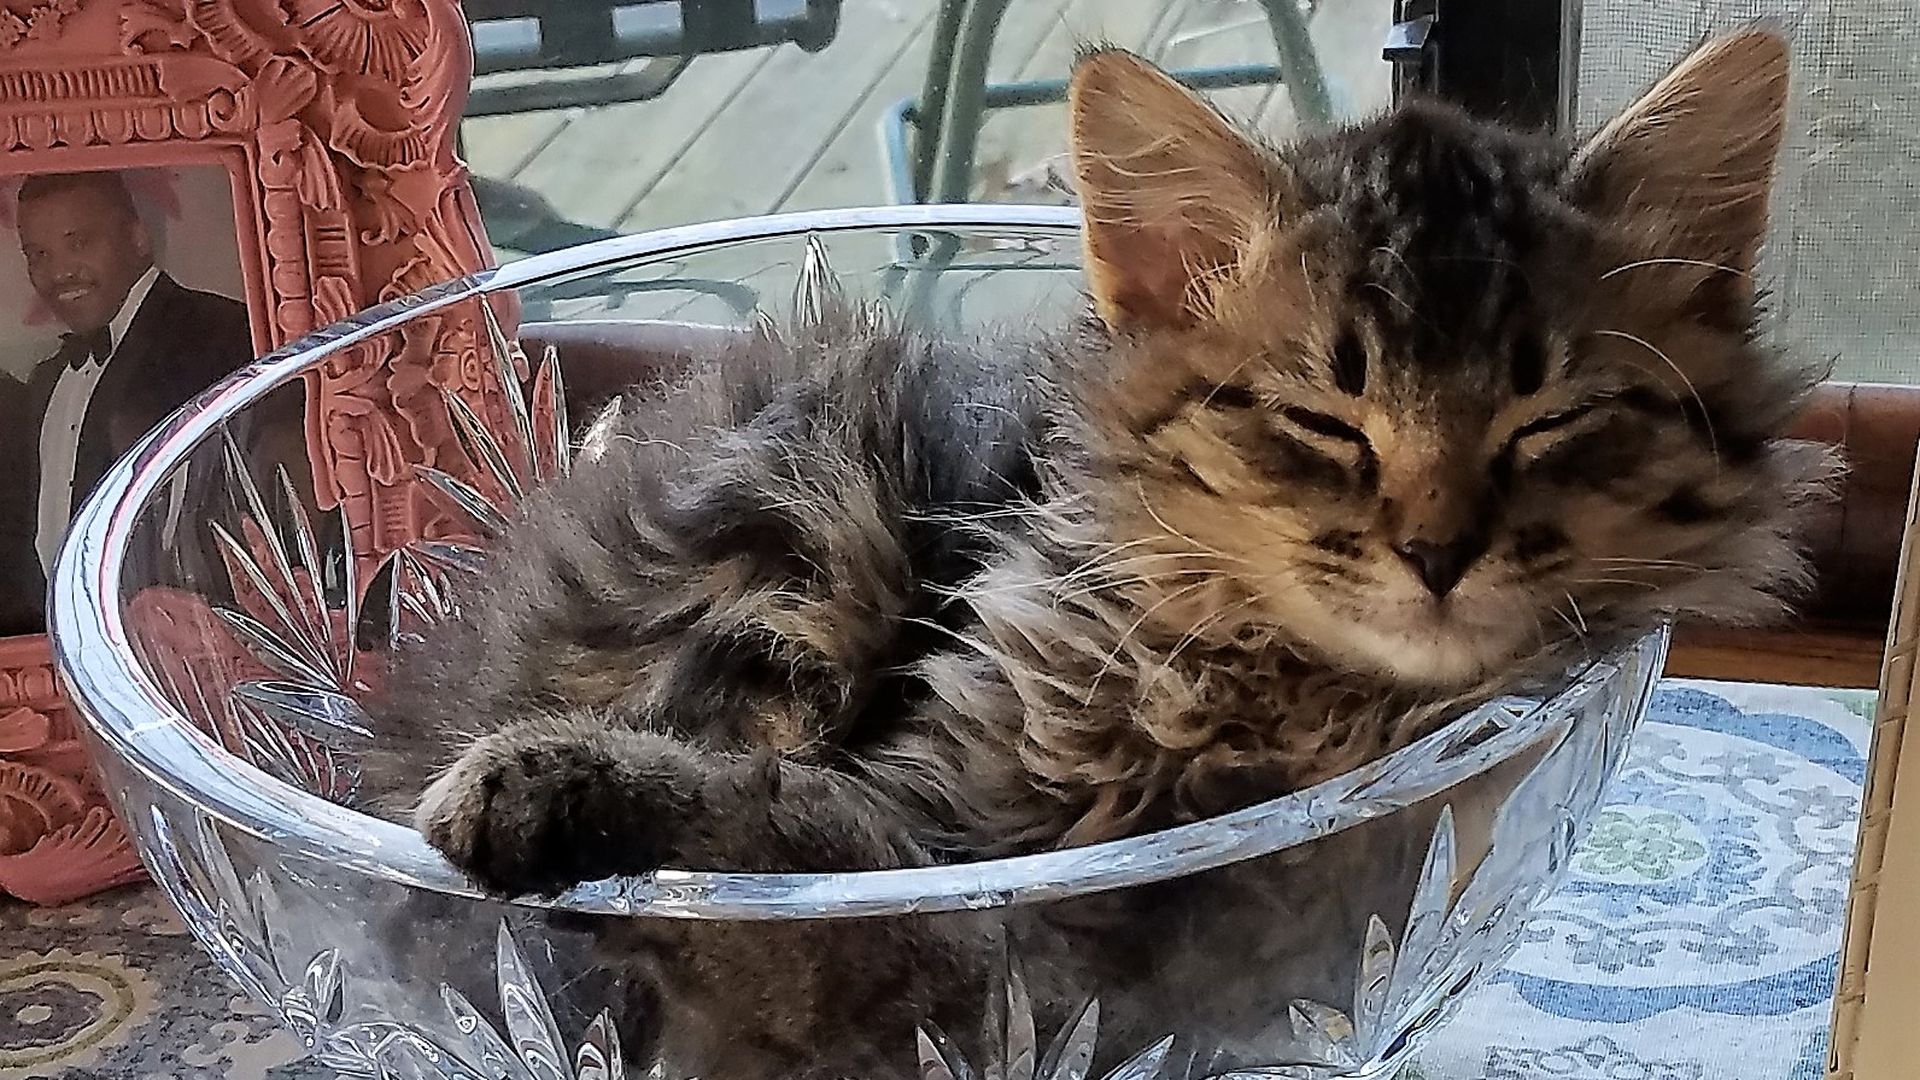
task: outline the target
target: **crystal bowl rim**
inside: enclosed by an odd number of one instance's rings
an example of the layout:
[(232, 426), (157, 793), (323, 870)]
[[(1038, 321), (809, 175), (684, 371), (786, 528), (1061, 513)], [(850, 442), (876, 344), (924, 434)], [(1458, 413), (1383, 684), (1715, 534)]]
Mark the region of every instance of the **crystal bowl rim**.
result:
[[(140, 511), (168, 474), (245, 407), (338, 352), (417, 317), (464, 301), (638, 262), (747, 242), (860, 231), (1022, 228), (1077, 232), (1081, 215), (1072, 207), (974, 203), (865, 207), (738, 218), (612, 238), (515, 261), (374, 306), (306, 334), (212, 386), (155, 428), (113, 465), (76, 515), (56, 561), (49, 591), (49, 628), (54, 661), (94, 746), (208, 817), (306, 857), (416, 889), (481, 900), (482, 893), (411, 828), (354, 811), (272, 777), (215, 744), (169, 703), (131, 653), (118, 593), (127, 540)], [(1668, 642), (1664, 627), (1580, 669), (1497, 736), (1447, 761), (1430, 760), (1442, 742), (1500, 703), (1464, 714), (1427, 737), (1349, 774), (1233, 813), (1155, 832), (1081, 847), (970, 863), (849, 873), (771, 874), (665, 871), (644, 879), (586, 884), (555, 898), (516, 898), (518, 906), (605, 915), (746, 920), (851, 917), (987, 908), (1038, 902), (1168, 880), (1295, 847), (1443, 792), (1535, 742), (1543, 723), (1604, 689), (1634, 654), (1657, 663)], [(1433, 768), (1403, 775), (1413, 762)]]

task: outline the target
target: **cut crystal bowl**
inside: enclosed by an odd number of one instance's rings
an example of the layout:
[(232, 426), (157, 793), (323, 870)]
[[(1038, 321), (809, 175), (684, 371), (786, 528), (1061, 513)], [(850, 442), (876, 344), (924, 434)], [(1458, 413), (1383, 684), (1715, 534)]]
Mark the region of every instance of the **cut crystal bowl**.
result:
[[(885, 872), (777, 876), (680, 871), (583, 885), (551, 902), (487, 899), (408, 828), (355, 811), (356, 761), (370, 743), (363, 716), (388, 651), (433, 622), (456, 618), (460, 576), (486, 572), (487, 544), (526, 487), (568, 468), (577, 426), (615, 391), (711, 341), (843, 290), (940, 331), (1064, 320), (1082, 300), (1075, 215), (1056, 208), (969, 206), (827, 212), (723, 223), (624, 238), (523, 261), (371, 310), (265, 358), (199, 398), (122, 460), (78, 515), (54, 576), (52, 623), (57, 662), (88, 727), (106, 783), (152, 874), (219, 966), (343, 1076), (603, 1080), (625, 1076), (904, 1076), (1040, 1080), (1261, 1075), (1319, 1080), (1386, 1076), (1515, 945), (1528, 915), (1562, 875), (1624, 753), (1665, 657), (1664, 631), (1582, 664), (1553, 685), (1485, 705), (1387, 758), (1323, 784), (1231, 815), (1118, 842), (997, 861)], [(342, 483), (339, 461), (308, 461), (302, 373), (401, 354), (427, 320), (452, 318), (481, 327), (433, 387), (469, 461), (397, 464), (362, 444), (359, 479), (418, 487), (434, 527), (378, 552), (316, 493), (316, 475)], [(702, 1000), (654, 993), (622, 950), (649, 949), (673, 963), (675, 944), (699, 940), (715, 1000), (743, 1000), (794, 975), (776, 961), (797, 941), (822, 946), (805, 990), (827, 1014), (875, 1001), (874, 1025), (907, 1002), (927, 1002), (926, 1016), (869, 1034), (888, 1051), (858, 1056), (791, 1015), (703, 1012)], [(886, 946), (910, 922), (977, 943), (981, 963), (938, 972)]]

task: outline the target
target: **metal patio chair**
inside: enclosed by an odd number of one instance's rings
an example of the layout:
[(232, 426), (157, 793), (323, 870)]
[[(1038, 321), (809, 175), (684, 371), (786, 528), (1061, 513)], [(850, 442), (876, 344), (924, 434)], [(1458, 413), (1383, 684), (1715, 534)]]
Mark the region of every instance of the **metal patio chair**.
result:
[[(882, 119), (883, 156), (890, 193), (896, 202), (964, 202), (968, 199), (981, 125), (988, 110), (1056, 103), (1065, 100), (1067, 85), (1065, 78), (989, 85), (986, 70), (999, 26), (1012, 0), (940, 0), (932, 54), (922, 92), (895, 104)], [(1280, 63), (1220, 67), (1170, 72), (1195, 90), (1284, 83), (1288, 88), (1301, 123), (1310, 128), (1324, 127), (1333, 120), (1333, 102), (1307, 26), (1317, 0), (1260, 0)]]

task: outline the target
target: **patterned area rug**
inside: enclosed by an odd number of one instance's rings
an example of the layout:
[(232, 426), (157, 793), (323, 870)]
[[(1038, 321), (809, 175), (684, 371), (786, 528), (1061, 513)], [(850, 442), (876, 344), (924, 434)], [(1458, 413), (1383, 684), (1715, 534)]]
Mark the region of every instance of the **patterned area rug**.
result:
[[(1615, 795), (1575, 860), (1572, 878), (1534, 922), (1522, 951), (1428, 1046), (1403, 1080), (1819, 1080), (1869, 731), (1870, 695), (1722, 684), (1670, 683), (1659, 692)], [(213, 970), (159, 894), (141, 886), (54, 911), (0, 906), (0, 1080), (333, 1080), (330, 1071), (301, 1061), (301, 1046)]]
[(1533, 922), (1525, 944), (1494, 982), (1477, 994), (1423, 1052), (1415, 1071), (1429, 1080), (1814, 1080), (1822, 1075), (1870, 728), (1872, 695), (1739, 685), (1672, 682), (1660, 690), (1610, 802), (1575, 859), (1571, 877)]

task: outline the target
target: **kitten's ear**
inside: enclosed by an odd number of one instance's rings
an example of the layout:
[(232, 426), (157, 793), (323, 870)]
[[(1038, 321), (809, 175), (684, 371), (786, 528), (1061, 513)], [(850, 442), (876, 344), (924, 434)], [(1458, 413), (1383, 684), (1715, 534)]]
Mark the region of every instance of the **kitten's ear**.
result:
[(1238, 134), (1210, 105), (1147, 62), (1124, 51), (1105, 49), (1084, 54), (1073, 69), (1069, 98), (1073, 166), (1085, 220), (1087, 271), (1097, 313), (1112, 328), (1184, 325), (1192, 320), (1195, 281), (1233, 263), (1264, 217), (1272, 213), (1267, 162), (1259, 150)]
[(1751, 28), (1721, 36), (1701, 46), (1593, 138), (1575, 157), (1573, 176), (1577, 192), (1590, 209), (1619, 218), (1653, 214), (1669, 217), (1682, 250), (1667, 252), (1672, 258), (1710, 261), (1746, 273), (1752, 271), (1767, 228), (1769, 196), (1785, 125), (1790, 62), (1786, 42), (1770, 30)]

